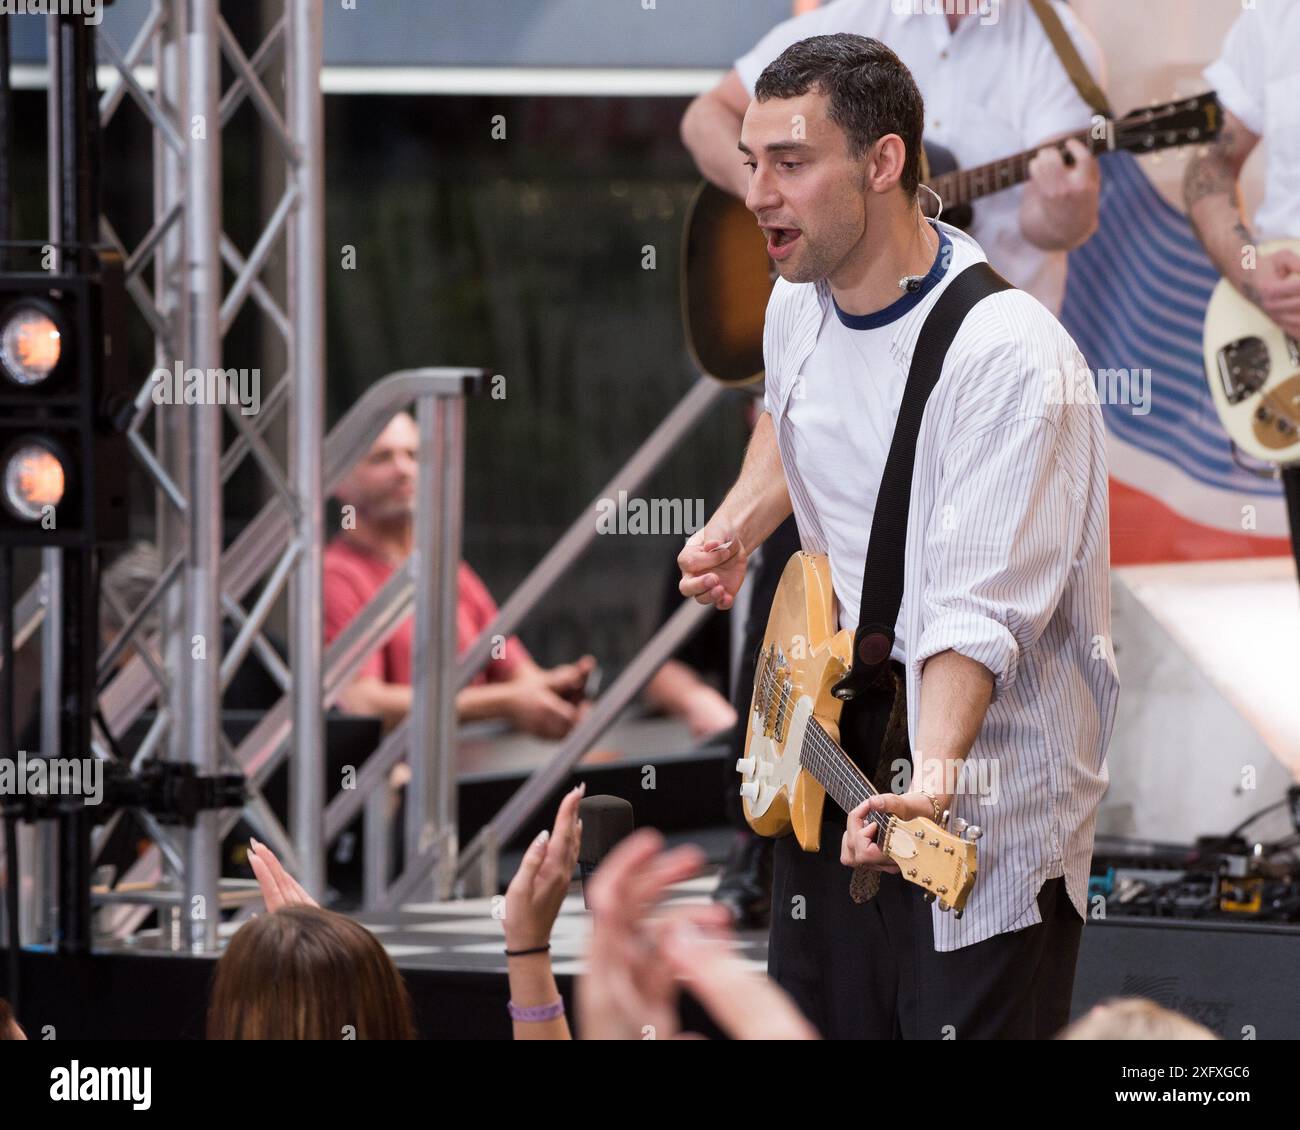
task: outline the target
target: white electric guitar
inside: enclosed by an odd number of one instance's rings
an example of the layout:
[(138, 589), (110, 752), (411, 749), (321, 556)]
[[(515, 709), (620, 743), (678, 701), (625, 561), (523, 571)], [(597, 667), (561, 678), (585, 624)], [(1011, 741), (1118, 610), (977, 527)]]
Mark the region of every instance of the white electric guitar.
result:
[[(1256, 459), (1283, 466), (1300, 462), (1300, 344), (1273, 322), (1225, 278), (1216, 286), (1206, 311), (1203, 348), (1206, 374), (1218, 415), (1235, 446)], [(1261, 256), (1288, 248), (1300, 254), (1300, 241), (1274, 241), (1258, 247)]]

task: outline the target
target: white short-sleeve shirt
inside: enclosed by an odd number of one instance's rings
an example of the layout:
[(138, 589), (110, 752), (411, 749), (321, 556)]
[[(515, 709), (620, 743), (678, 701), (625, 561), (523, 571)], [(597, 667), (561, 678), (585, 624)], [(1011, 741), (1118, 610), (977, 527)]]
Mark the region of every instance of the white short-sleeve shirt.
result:
[[(1008, 156), (1088, 125), (1093, 114), (1073, 85), (1027, 0), (994, 0), (987, 16), (971, 13), (950, 33), (945, 15), (922, 5), (884, 0), (837, 0), (778, 25), (733, 65), (750, 95), (762, 70), (793, 42), (812, 36), (848, 32), (879, 39), (892, 49), (912, 73), (926, 105), (925, 137), (949, 149), (964, 168)], [(1055, 313), (1060, 311), (1065, 289), (1066, 253), (1043, 251), (1027, 241), (1019, 230), (1019, 211), (1023, 188), (1018, 186), (975, 202), (971, 232), (994, 267), (1016, 286), (1031, 293)], [(1063, 23), (1096, 81), (1105, 85), (1104, 61), (1098, 44), (1065, 4), (1053, 0)]]
[(1300, 4), (1292, 0), (1257, 0), (1256, 5), (1241, 12), (1225, 40), (1221, 57), (1205, 71), (1205, 77), (1218, 94), (1221, 103), (1253, 132), (1263, 137), (1266, 152), (1265, 193), (1253, 220), (1258, 238), (1300, 238)]

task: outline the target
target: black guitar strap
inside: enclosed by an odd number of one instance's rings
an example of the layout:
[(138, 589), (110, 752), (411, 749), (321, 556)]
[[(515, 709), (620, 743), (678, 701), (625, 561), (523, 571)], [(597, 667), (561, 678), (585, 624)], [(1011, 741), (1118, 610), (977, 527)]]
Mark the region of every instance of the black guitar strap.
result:
[(892, 696), (893, 680), (886, 678), (904, 586), (905, 546), (916, 447), (925, 405), (940, 376), (946, 354), (968, 312), (985, 297), (1012, 288), (987, 262), (978, 263), (966, 268), (943, 291), (923, 324), (913, 355), (875, 507), (864, 570), (859, 620), (855, 635), (852, 667), (831, 692), (846, 702), (869, 690)]

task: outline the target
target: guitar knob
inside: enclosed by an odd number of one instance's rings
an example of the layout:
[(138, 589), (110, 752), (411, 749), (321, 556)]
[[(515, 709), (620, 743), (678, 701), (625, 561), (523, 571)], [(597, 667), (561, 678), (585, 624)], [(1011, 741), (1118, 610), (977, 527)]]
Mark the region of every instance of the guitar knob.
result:
[(740, 790), (741, 795), (743, 799), (753, 802), (757, 800), (759, 793), (759, 786), (757, 782), (752, 781), (743, 783)]
[(753, 775), (757, 764), (757, 759), (750, 757), (744, 757), (737, 760), (735, 767), (736, 771), (746, 777)]

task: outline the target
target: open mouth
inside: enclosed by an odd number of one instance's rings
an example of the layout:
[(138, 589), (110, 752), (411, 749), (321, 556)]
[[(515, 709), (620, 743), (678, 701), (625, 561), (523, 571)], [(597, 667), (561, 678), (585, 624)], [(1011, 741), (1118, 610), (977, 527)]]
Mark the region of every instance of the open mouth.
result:
[(768, 253), (774, 257), (780, 258), (786, 253), (802, 234), (799, 229), (786, 227), (769, 227), (765, 229), (768, 237)]

